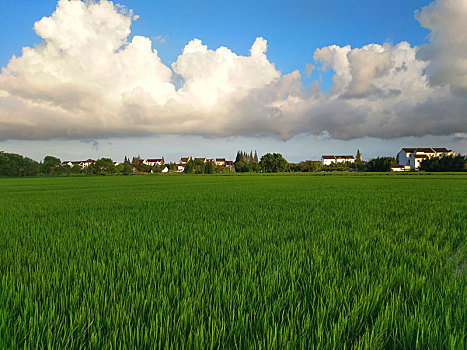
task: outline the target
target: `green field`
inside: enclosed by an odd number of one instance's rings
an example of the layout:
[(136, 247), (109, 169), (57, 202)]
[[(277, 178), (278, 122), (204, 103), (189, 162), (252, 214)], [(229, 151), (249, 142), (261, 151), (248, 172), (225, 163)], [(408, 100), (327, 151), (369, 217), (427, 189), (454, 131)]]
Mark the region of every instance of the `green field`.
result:
[(0, 179), (0, 348), (132, 348), (141, 349), (274, 348), (463, 349), (467, 346), (467, 175), (377, 175), (203, 176), (175, 176), (154, 176)]

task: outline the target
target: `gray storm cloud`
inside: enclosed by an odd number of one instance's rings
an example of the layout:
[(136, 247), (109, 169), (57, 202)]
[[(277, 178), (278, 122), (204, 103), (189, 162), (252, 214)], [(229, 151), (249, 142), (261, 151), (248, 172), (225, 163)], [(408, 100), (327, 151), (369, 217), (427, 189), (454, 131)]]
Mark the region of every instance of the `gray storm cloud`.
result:
[[(397, 44), (371, 44), (359, 48), (328, 46), (315, 51), (313, 64), (306, 65), (307, 75), (314, 69), (330, 70), (334, 72), (332, 89), (325, 95), (316, 82), (309, 88), (304, 88), (299, 70), (284, 75), (266, 58), (267, 41), (259, 36), (252, 45), (249, 56), (239, 56), (224, 46), (212, 51), (198, 39), (191, 40), (171, 67), (162, 63), (149, 38), (135, 35), (129, 42), (131, 22), (136, 19), (132, 12), (105, 0), (98, 3), (60, 0), (54, 13), (36, 22), (34, 28), (43, 41), (33, 48), (25, 47), (21, 56), (12, 58), (0, 75), (0, 139), (95, 138), (113, 136), (132, 136), (154, 134), (192, 134), (222, 136), (245, 135), (273, 135), (286, 140), (300, 133), (327, 134), (334, 138), (349, 139), (367, 136), (390, 138), (403, 136), (444, 135), (467, 132), (467, 63), (467, 3), (463, 0), (439, 0), (417, 12), (416, 17), (423, 26), (431, 29), (430, 43), (418, 48), (404, 42)], [(174, 82), (178, 78), (184, 83), (177, 89)]]

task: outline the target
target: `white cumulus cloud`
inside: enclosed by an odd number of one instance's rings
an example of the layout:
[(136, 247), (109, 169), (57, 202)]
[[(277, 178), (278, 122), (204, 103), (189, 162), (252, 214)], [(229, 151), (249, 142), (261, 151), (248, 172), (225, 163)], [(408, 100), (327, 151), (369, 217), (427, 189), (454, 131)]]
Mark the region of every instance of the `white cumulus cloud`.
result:
[(418, 53), (419, 58), (429, 62), (430, 76), (431, 82), (436, 85), (443, 84), (449, 84), (455, 92), (461, 93), (467, 96), (467, 1), (463, 0), (438, 0), (425, 7), (420, 11), (416, 11), (416, 17), (422, 26), (431, 30), (430, 39), (430, 44), (422, 45)]
[(417, 49), (405, 41), (398, 44), (371, 44), (358, 48), (333, 45), (316, 50), (313, 63), (306, 65), (305, 74), (310, 77), (313, 69), (330, 70), (334, 72), (332, 89), (325, 95), (317, 82), (305, 89), (299, 70), (283, 75), (267, 57), (267, 41), (260, 36), (254, 41), (248, 56), (241, 56), (222, 46), (214, 50), (210, 49), (198, 39), (191, 40), (171, 67), (162, 63), (149, 38), (135, 35), (130, 41), (131, 24), (136, 18), (132, 11), (106, 0), (98, 2), (59, 0), (55, 13), (36, 22), (34, 29), (43, 41), (33, 48), (25, 47), (20, 57), (13, 57), (0, 74), (0, 139), (27, 139), (72, 138), (90, 139), (111, 136), (130, 136), (152, 134), (192, 134), (221, 136), (244, 135), (275, 135), (284, 140), (303, 132), (329, 135), (334, 138), (347, 139), (369, 136), (384, 138), (433, 134), (442, 135), (467, 132), (466, 100), (463, 94), (466, 89), (467, 29), (456, 34), (453, 28), (465, 28), (467, 17), (464, 0), (439, 0), (416, 14), (422, 25), (431, 29), (430, 43)]

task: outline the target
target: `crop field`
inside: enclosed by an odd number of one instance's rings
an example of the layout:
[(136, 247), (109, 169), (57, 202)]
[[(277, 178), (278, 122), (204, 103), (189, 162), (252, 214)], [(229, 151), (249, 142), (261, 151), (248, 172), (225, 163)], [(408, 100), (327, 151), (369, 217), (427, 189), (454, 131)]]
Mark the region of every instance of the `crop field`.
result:
[(224, 349), (351, 349), (463, 349), (467, 347), (467, 175), (353, 175), (139, 176), (0, 179), (0, 349), (20, 348), (77, 349), (87, 348)]

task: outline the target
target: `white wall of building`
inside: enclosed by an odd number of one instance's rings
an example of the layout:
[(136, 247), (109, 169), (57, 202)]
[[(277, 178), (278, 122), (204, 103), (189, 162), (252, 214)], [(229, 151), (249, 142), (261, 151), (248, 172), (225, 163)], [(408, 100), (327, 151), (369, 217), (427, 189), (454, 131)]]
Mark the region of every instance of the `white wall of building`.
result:
[(324, 165), (329, 165), (336, 162), (335, 158), (327, 158), (321, 157), (321, 163)]

